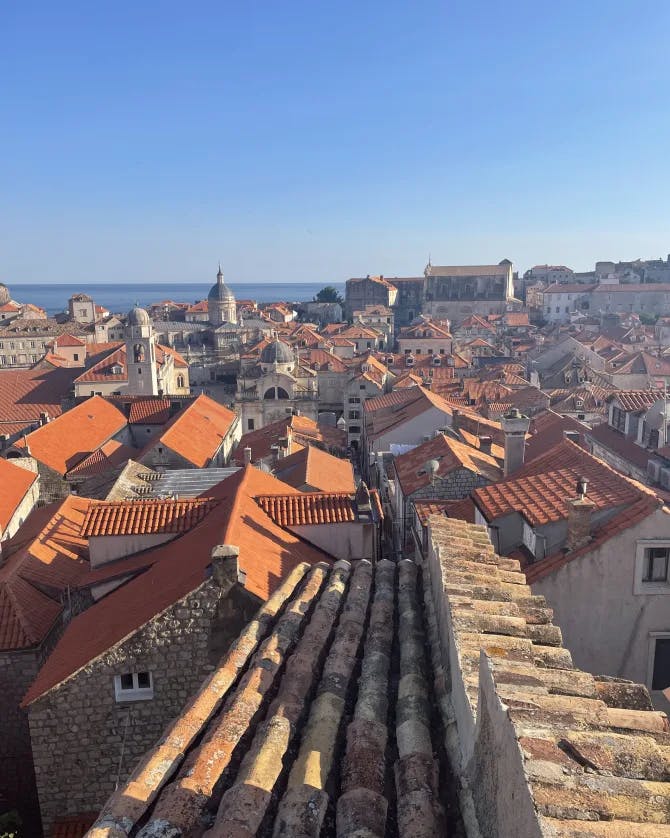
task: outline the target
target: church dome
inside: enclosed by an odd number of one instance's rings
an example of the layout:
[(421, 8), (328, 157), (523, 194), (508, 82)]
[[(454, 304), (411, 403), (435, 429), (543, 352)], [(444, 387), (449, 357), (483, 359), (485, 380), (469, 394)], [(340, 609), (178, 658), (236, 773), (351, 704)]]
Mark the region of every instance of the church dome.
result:
[(208, 300), (224, 302), (225, 301), (234, 300), (234, 295), (230, 288), (225, 283), (223, 277), (223, 273), (220, 266), (217, 275), (217, 282), (213, 285), (208, 294)]
[(260, 357), (260, 362), (264, 364), (289, 364), (294, 362), (293, 353), (289, 345), (278, 339), (275, 339), (262, 350)]
[(0, 305), (4, 305), (10, 301), (10, 294), (9, 290), (6, 285), (0, 282)]
[(147, 312), (142, 308), (136, 306), (129, 312), (127, 320), (129, 326), (146, 326), (151, 325), (151, 321)]

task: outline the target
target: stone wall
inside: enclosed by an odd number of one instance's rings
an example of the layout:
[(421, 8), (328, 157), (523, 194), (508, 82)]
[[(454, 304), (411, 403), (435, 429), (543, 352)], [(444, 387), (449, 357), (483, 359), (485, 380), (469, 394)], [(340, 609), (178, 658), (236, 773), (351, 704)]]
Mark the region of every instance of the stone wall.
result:
[(544, 597), (533, 594), (517, 561), (496, 555), (483, 527), (435, 515), (430, 518), (430, 545), (427, 560), (422, 563), (426, 616), (438, 701), (445, 729), (445, 744), (457, 782), (468, 836), (521, 836), (531, 838), (631, 835), (643, 838), (666, 834), (670, 817), (670, 792), (665, 753), (668, 746), (670, 726), (666, 714), (653, 710), (647, 688), (634, 682), (596, 676), (575, 667)]
[(38, 653), (33, 650), (23, 652), (0, 652), (0, 694), (2, 698), (2, 711), (0, 715), (0, 813), (16, 808), (28, 827), (39, 830), (39, 817), (31, 818), (38, 808), (27, 715), (19, 706), (23, 697), (38, 672)]
[[(45, 832), (57, 816), (97, 810), (111, 793), (117, 780), (122, 783), (143, 753), (157, 740), (166, 724), (177, 714), (257, 607), (258, 600), (231, 583), (230, 577), (216, 581), (213, 577), (127, 638), (90, 663), (71, 678), (54, 688), (31, 704), (28, 711), (40, 807)], [(151, 700), (118, 703), (115, 698), (114, 675), (150, 670), (153, 678), (154, 696)]]

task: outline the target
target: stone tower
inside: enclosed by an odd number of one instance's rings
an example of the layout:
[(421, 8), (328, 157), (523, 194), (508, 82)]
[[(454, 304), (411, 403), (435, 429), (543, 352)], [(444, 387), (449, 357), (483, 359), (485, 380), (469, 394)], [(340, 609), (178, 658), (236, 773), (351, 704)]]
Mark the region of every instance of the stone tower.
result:
[(225, 284), (222, 270), (219, 264), (216, 283), (210, 290), (208, 296), (208, 306), (209, 320), (215, 327), (227, 323), (235, 324), (237, 320), (236, 305), (235, 298), (232, 291)]
[(128, 313), (126, 333), (126, 348), (128, 385), (127, 394), (151, 396), (159, 394), (155, 347), (155, 338), (151, 321), (147, 312), (143, 308), (135, 307)]

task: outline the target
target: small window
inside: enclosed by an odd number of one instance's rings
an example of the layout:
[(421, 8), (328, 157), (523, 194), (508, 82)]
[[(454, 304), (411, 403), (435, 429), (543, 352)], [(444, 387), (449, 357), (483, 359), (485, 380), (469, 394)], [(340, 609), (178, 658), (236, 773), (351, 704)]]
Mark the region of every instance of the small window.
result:
[(644, 561), (643, 578), (643, 582), (668, 582), (668, 567), (670, 548), (664, 547), (654, 547), (645, 549)]
[(145, 700), (151, 700), (154, 695), (152, 674), (146, 670), (141, 672), (125, 673), (114, 676), (115, 697), (117, 702)]
[(78, 361), (79, 359), (79, 354), (77, 353), (73, 353), (73, 357), (74, 361)]
[(253, 418), (251, 418), (247, 420), (247, 430), (252, 432), (255, 428), (255, 422)]
[(358, 386), (360, 390), (364, 390), (366, 389), (366, 385), (365, 384), (362, 384)]
[(658, 691), (663, 690), (670, 686), (670, 637), (660, 637), (652, 639), (652, 649), (653, 659), (652, 666), (651, 691)]

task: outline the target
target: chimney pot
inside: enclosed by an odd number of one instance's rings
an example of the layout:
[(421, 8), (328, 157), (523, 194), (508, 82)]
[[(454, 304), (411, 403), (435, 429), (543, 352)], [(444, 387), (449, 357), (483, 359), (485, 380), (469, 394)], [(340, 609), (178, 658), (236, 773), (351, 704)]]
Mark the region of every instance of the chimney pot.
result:
[(501, 426), (505, 436), (504, 474), (505, 478), (518, 470), (524, 465), (525, 451), (525, 438), (530, 425), (530, 419), (522, 414), (517, 408), (513, 408), (510, 412), (501, 418)]
[(486, 454), (491, 454), (492, 440), (491, 436), (479, 436), (479, 450)]
[(247, 465), (251, 464), (252, 460), (252, 451), (251, 447), (246, 446), (243, 451), (244, 457), (244, 464)]

